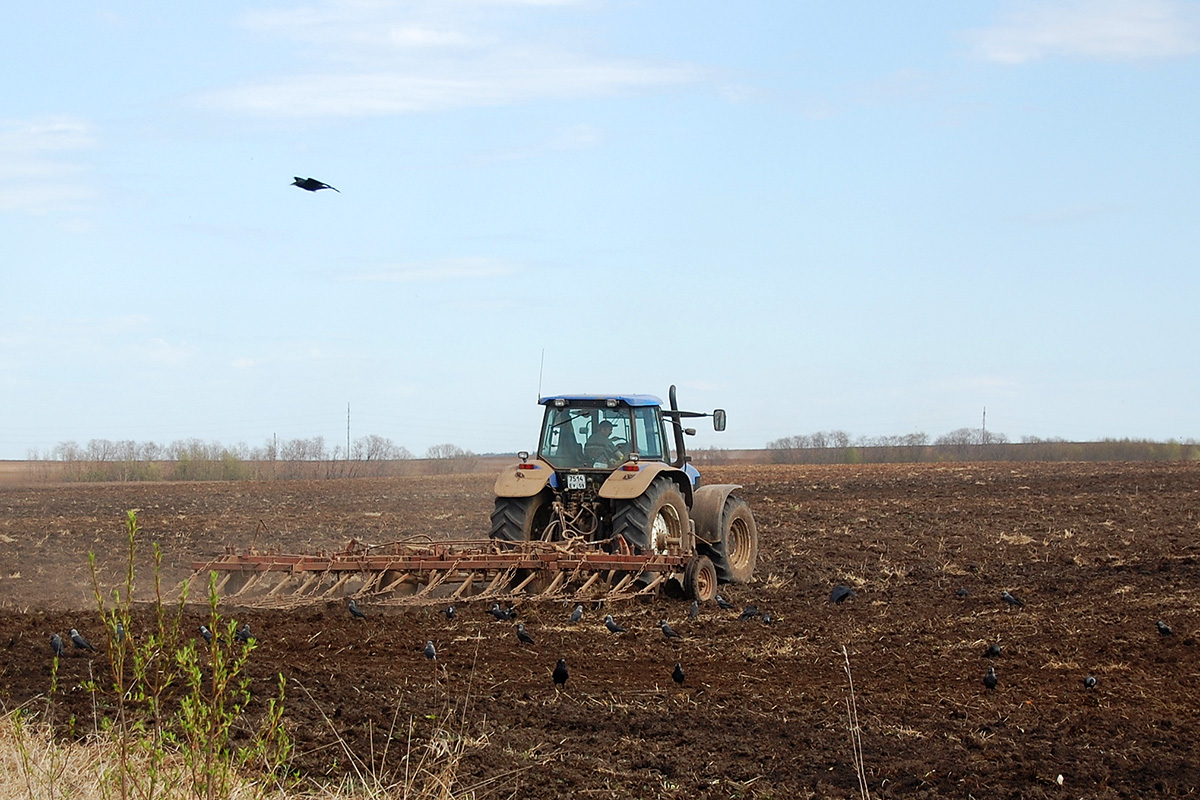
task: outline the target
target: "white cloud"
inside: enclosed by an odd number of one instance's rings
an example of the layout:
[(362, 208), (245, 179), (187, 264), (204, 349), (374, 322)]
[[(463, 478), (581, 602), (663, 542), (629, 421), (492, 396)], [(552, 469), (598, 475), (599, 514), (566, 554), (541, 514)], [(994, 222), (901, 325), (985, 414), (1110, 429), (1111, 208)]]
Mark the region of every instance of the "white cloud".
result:
[(1195, 3), (1182, 0), (1054, 0), (1050, 2), (1024, 2), (991, 27), (968, 33), (976, 54), (987, 60), (1012, 64), (1019, 64), (1055, 56), (1109, 60), (1157, 59), (1189, 55), (1200, 51), (1200, 14)]
[(17, 211), (39, 214), (67, 210), (77, 210), (96, 194), (87, 177), (87, 168), (75, 159), (77, 154), (95, 147), (95, 137), (91, 126), (84, 121), (66, 117), (49, 117), (24, 120), (0, 120), (0, 212)]
[(437, 282), (455, 280), (468, 280), (503, 277), (514, 275), (518, 271), (513, 265), (492, 259), (478, 258), (463, 258), (459, 259), (445, 259), (428, 262), (415, 262), (388, 266), (366, 272), (357, 273), (346, 276), (349, 280), (357, 282), (394, 283)]
[(198, 99), (202, 106), (238, 114), (290, 118), (358, 117), (441, 111), (459, 108), (500, 106), (547, 99), (556, 100), (615, 95), (691, 83), (705, 78), (705, 71), (692, 64), (610, 58), (587, 53), (571, 33), (556, 34), (551, 24), (561, 12), (546, 7), (572, 4), (550, 0), (475, 0), (471, 2), (421, 1), (397, 4), (359, 0), (330, 0), (324, 3), (281, 10), (251, 12), (239, 18), (241, 26), (268, 37), (316, 46), (299, 53), (307, 68), (205, 93)]

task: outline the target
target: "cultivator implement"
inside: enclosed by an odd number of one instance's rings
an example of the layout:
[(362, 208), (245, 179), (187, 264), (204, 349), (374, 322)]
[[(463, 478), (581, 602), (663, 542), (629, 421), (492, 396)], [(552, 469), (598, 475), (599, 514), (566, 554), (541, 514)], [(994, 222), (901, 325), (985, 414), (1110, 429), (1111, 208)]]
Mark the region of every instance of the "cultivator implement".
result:
[(616, 553), (583, 541), (531, 542), (482, 541), (477, 540), (409, 541), (369, 546), (353, 540), (342, 553), (300, 555), (232, 549), (215, 559), (193, 563), (194, 578), (216, 573), (216, 588), (221, 598), (242, 605), (279, 608), (310, 604), (350, 596), (370, 599), (373, 604), (429, 604), (465, 600), (533, 598), (583, 600), (600, 598), (619, 599), (658, 592), (670, 579), (680, 580), (688, 558), (678, 554), (634, 555), (620, 538), (613, 543)]

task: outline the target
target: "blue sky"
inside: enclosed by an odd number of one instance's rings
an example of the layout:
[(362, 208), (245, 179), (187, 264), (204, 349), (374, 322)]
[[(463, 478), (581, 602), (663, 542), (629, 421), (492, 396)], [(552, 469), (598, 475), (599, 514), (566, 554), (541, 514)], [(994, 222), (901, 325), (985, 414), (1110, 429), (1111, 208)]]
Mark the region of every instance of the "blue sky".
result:
[[(694, 446), (757, 447), (783, 436), (840, 428), (855, 436), (939, 434), (981, 424), (1010, 436), (1197, 438), (1200, 225), (1200, 4), (1194, 0), (863, 2), (639, 2), (635, 0), (320, 0), (263, 4), (16, 4), (0, 30), (0, 458), (20, 459), (68, 440), (262, 442), (319, 436), (344, 444), (349, 403), (353, 436), (383, 435), (417, 454), (445, 442), (483, 453), (533, 447), (539, 392), (679, 392), (684, 407), (729, 410), (727, 432), (700, 431)], [(341, 190), (311, 194), (289, 185), (294, 176), (313, 176)]]

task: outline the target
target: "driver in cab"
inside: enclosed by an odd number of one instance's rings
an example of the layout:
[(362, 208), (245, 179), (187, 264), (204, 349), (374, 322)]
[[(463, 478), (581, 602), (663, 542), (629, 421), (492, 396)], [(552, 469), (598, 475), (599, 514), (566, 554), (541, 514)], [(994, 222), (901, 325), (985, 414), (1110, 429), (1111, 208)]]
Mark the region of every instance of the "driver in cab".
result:
[(613, 427), (612, 423), (608, 421), (601, 421), (584, 445), (584, 456), (597, 467), (607, 467), (612, 466), (624, 460), (625, 456), (617, 445), (611, 438)]

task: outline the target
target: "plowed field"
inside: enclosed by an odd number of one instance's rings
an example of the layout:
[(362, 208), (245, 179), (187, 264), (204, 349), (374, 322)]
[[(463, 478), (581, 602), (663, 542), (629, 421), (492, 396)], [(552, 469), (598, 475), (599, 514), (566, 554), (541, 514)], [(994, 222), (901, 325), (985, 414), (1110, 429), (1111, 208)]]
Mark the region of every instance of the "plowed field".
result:
[[(288, 681), (287, 721), (300, 746), (296, 765), (312, 778), (348, 773), (347, 746), (380, 774), (403, 771), (406, 750), (451, 768), (459, 790), (475, 787), (479, 796), (537, 798), (851, 797), (858, 793), (846, 704), (849, 692), (844, 649), (853, 675), (866, 776), (873, 797), (1135, 798), (1194, 795), (1200, 787), (1200, 464), (992, 464), (712, 468), (709, 481), (742, 483), (761, 532), (757, 580), (721, 590), (739, 609), (752, 602), (774, 614), (773, 626), (710, 606), (691, 622), (683, 602), (663, 598), (589, 607), (581, 624), (568, 625), (568, 605), (524, 603), (519, 613), (536, 644), (520, 645), (511, 624), (493, 621), (483, 604), (462, 606), (452, 622), (432, 608), (367, 608), (368, 619), (354, 623), (340, 601), (292, 611), (228, 610), (259, 636), (251, 667), (256, 694), (271, 695), (280, 672)], [(161, 543), (166, 583), (185, 576), (190, 559), (214, 555), (226, 544), (305, 550), (340, 548), (350, 537), (377, 543), (416, 533), (461, 537), (483, 534), (491, 504), (489, 475), (369, 480), (232, 484), (75, 485), (0, 490), (0, 698), (9, 709), (46, 693), (50, 672), (49, 633), (75, 627), (99, 640), (103, 630), (91, 596), (87, 552), (95, 552), (105, 584), (121, 573), (124, 510), (140, 509), (139, 581), (148, 590), (150, 541)], [(89, 658), (71, 652), (61, 666), (59, 703), (90, 727), (93, 699), (78, 686), (88, 677)], [(565, 691), (556, 691), (549, 674), (560, 656), (572, 670)], [(828, 603), (830, 589), (844, 582), (858, 594), (841, 604)], [(668, 643), (656, 625), (665, 617), (685, 638)], [(630, 632), (610, 635), (600, 621), (609, 612)], [(677, 660), (687, 673), (681, 688), (669, 676)], [(437, 644), (436, 666), (421, 653), (427, 639)], [(981, 679), (994, 665), (999, 686), (989, 691)], [(1025, 603), (1016, 607), (1000, 600), (1005, 589)], [(1002, 645), (998, 658), (982, 656), (992, 642)], [(1168, 623), (1174, 634), (1159, 635), (1155, 620)]]

